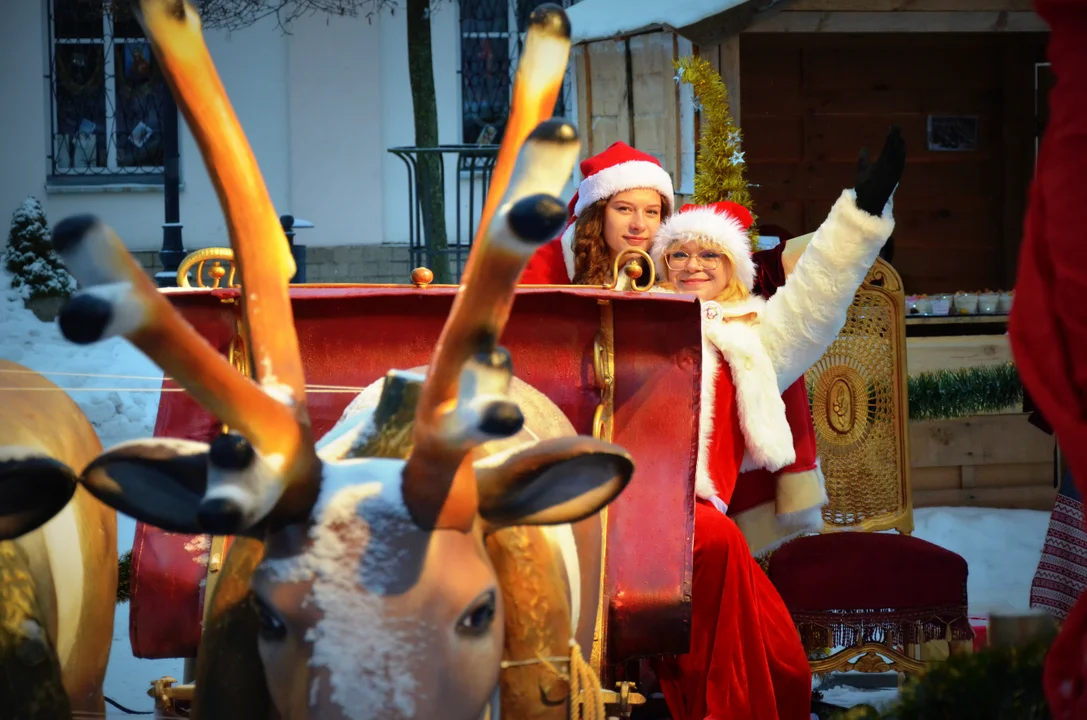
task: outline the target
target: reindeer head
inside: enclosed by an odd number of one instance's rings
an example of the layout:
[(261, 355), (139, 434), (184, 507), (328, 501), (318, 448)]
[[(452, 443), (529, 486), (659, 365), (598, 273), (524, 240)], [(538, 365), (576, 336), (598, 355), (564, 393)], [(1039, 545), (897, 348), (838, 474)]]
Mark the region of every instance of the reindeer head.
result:
[(306, 408), (304, 377), (287, 286), (295, 268), (260, 173), (203, 42), (197, 14), (185, 0), (139, 0), (138, 16), (207, 164), (224, 209), (241, 286), (256, 380), (242, 376), (185, 322), (131, 257), (113, 231), (91, 216), (68, 218), (55, 226), (53, 244), (83, 288), (64, 308), (58, 321), (67, 339), (81, 344), (124, 335), (232, 430), (210, 443), (157, 439), (122, 444), (105, 452), (85, 469), (80, 479), (100, 500), (138, 519), (176, 532), (250, 535), (264, 541), (264, 557), (251, 578), (251, 598), (260, 620), (260, 652), (270, 692), (284, 717), (475, 718), (481, 713), (496, 684), (502, 649), (502, 605), (482, 536), (507, 525), (567, 523), (591, 516), (623, 490), (634, 469), (629, 455), (614, 445), (579, 436), (532, 440), (487, 456), (482, 445), (515, 437), (525, 424), (522, 410), (509, 394), (512, 372), (509, 355), (497, 343), (508, 317), (517, 280), (536, 246), (558, 234), (567, 214), (557, 195), (570, 174), (578, 149), (576, 133), (567, 123), (541, 120), (553, 108), (569, 53), (569, 24), (560, 8), (548, 5), (533, 14), (514, 92), (513, 109), (463, 283), (424, 377), (392, 373), (385, 379), (380, 400), (360, 425), (335, 434), (318, 454)]

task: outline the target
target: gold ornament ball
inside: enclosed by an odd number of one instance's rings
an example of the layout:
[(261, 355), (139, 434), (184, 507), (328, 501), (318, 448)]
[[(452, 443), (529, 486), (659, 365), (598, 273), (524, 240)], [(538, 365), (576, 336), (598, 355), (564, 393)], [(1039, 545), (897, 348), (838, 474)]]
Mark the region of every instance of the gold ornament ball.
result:
[(226, 274), (226, 269), (219, 262), (215, 262), (212, 267), (208, 271), (208, 275), (215, 280), (221, 280)]
[(641, 278), (643, 274), (643, 269), (638, 263), (632, 262), (625, 267), (625, 272), (628, 277), (634, 280), (637, 280)]
[(425, 267), (420, 267), (413, 270), (411, 274), (411, 278), (413, 283), (418, 286), (423, 286), (431, 283), (434, 279), (434, 275), (432, 271)]

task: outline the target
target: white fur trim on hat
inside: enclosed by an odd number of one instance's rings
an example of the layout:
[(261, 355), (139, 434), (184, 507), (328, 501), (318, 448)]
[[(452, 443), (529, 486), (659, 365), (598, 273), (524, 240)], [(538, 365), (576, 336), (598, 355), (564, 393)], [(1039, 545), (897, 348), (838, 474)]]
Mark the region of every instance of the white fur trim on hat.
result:
[(752, 259), (750, 240), (746, 231), (738, 220), (726, 214), (717, 212), (711, 208), (699, 208), (672, 215), (667, 221), (661, 224), (651, 246), (650, 254), (660, 271), (664, 272), (663, 253), (674, 245), (696, 239), (706, 246), (725, 252), (732, 258), (737, 276), (749, 292), (754, 289), (755, 265)]
[(575, 272), (575, 257), (573, 245), (574, 244), (576, 229), (576, 220), (572, 218), (562, 236), (561, 237), (561, 245), (564, 263), (568, 276), (568, 281), (572, 284)]
[(619, 192), (642, 188), (655, 189), (661, 194), (670, 209), (674, 209), (674, 191), (671, 177), (660, 165), (644, 160), (632, 160), (611, 166), (585, 178), (580, 184), (578, 190), (579, 196), (572, 215), (578, 216), (588, 207), (597, 201), (609, 198)]

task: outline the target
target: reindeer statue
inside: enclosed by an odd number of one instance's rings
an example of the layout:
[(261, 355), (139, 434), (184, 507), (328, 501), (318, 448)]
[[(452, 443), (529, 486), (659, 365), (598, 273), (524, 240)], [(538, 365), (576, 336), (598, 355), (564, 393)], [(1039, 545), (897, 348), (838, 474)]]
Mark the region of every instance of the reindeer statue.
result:
[(103, 684), (112, 641), (117, 579), (116, 513), (77, 485), (76, 474), (102, 452), (98, 437), (83, 413), (63, 390), (36, 372), (12, 362), (0, 361), (0, 384), (4, 385), (0, 413), (0, 662), (0, 714), (4, 717), (66, 719), (86, 713), (104, 714)]
[[(186, 0), (140, 0), (137, 14), (205, 159), (223, 206), (239, 276), (255, 381), (240, 374), (187, 323), (133, 260), (113, 231), (91, 216), (70, 217), (55, 226), (53, 244), (84, 289), (64, 307), (58, 322), (67, 339), (81, 344), (124, 335), (231, 429), (209, 444), (158, 438), (112, 447), (87, 466), (79, 481), (117, 510), (169, 531), (237, 535), (215, 590), (198, 659), (194, 717), (358, 718), (470, 720), (499, 712), (494, 700), (502, 666), (510, 671), (503, 711), (517, 718), (566, 716), (568, 706), (584, 707), (589, 716), (602, 710), (598, 693), (577, 691), (580, 682), (591, 682), (576, 643), (591, 641), (599, 593), (601, 533), (596, 514), (623, 490), (633, 474), (633, 459), (620, 447), (575, 433), (554, 404), (513, 377), (509, 354), (498, 345), (524, 265), (539, 244), (557, 235), (567, 216), (558, 197), (575, 163), (579, 140), (570, 124), (544, 119), (554, 106), (569, 55), (569, 22), (557, 5), (533, 12), (514, 90), (513, 109), (464, 281), (427, 367), (393, 373), (362, 394), (320, 446), (316, 445), (307, 412), (303, 370), (288, 289), (294, 265), (258, 168), (206, 50), (196, 12)], [(5, 507), (18, 501), (47, 515), (63, 488), (26, 484), (0, 498)], [(274, 706), (254, 706), (265, 692)]]

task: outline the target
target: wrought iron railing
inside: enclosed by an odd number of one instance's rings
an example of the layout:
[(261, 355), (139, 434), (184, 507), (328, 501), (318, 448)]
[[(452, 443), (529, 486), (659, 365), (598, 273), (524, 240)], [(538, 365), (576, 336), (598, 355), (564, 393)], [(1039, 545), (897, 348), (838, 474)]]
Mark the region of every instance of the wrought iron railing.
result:
[[(442, 278), (444, 269), (448, 267), (448, 282), (459, 282), (486, 199), (499, 145), (444, 145), (435, 147), (392, 147), (387, 151), (404, 161), (408, 173), (409, 245), (412, 266), (425, 266), (434, 271), (437, 277)], [(454, 169), (452, 197), (448, 197), (447, 170)], [(451, 213), (446, 208), (450, 199), (454, 205)]]

